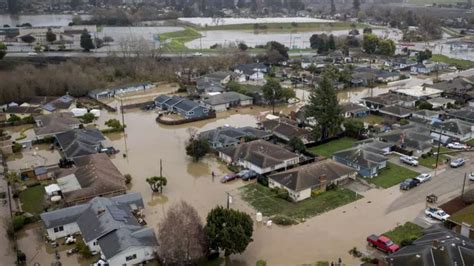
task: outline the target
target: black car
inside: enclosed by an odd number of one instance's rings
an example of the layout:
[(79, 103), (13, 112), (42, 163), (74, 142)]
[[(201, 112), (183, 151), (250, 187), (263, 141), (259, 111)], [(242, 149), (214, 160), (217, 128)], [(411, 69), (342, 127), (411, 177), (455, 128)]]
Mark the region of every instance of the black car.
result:
[(400, 189), (403, 190), (409, 190), (419, 185), (420, 183), (420, 181), (418, 179), (414, 178), (410, 178), (408, 179), (407, 179), (400, 184)]

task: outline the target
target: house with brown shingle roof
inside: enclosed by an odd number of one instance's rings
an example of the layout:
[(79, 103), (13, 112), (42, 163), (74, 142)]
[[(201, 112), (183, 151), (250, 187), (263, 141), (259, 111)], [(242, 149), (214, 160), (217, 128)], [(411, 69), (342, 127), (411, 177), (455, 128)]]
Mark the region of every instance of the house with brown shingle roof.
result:
[(54, 136), (54, 135), (68, 131), (72, 129), (79, 128), (80, 123), (79, 119), (75, 118), (73, 114), (69, 112), (65, 112), (61, 113), (54, 113), (46, 115), (41, 115), (34, 118), (37, 125), (37, 128), (34, 129), (36, 137), (39, 139), (42, 139), (46, 137)]
[(70, 168), (62, 168), (54, 173), (55, 178), (61, 190), (61, 193), (67, 205), (74, 205), (87, 202), (95, 197), (111, 197), (123, 194), (126, 192), (125, 178), (115, 166), (106, 154), (102, 153), (98, 153), (74, 159), (74, 167)]
[(320, 189), (324, 190), (329, 184), (337, 184), (348, 178), (355, 179), (357, 172), (352, 168), (343, 164), (330, 160), (324, 160), (318, 162), (312, 163), (274, 174), (269, 176), (269, 187), (273, 188), (277, 187), (282, 188), (288, 191), (291, 198), (295, 202), (304, 200), (311, 197), (311, 190)]
[(256, 140), (249, 142), (240, 144), (234, 147), (224, 148), (218, 150), (219, 154), (219, 158), (230, 164), (235, 164), (254, 171), (259, 174), (264, 174), (298, 164), (300, 160), (300, 156), (279, 146), (263, 140)]

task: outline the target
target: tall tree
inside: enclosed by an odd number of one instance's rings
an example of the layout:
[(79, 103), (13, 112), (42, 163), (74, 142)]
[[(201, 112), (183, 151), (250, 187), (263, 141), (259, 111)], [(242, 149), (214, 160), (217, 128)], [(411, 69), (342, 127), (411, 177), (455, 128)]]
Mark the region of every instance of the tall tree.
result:
[(0, 42), (0, 60), (4, 58), (7, 53), (7, 46), (2, 42)]
[(91, 36), (85, 28), (82, 34), (81, 33), (80, 41), (80, 45), (83, 49), (84, 51), (89, 52), (90, 50), (95, 48), (95, 46), (91, 37)]
[(207, 217), (207, 222), (205, 228), (206, 233), (209, 240), (210, 248), (214, 250), (220, 250), (224, 251), (224, 255), (227, 257), (233, 254), (244, 252), (249, 243), (252, 241), (253, 227), (253, 223), (251, 217), (246, 213), (231, 209), (225, 209), (221, 206), (218, 206), (210, 211)]
[(293, 98), (295, 95), (294, 91), (290, 89), (286, 88), (282, 88), (278, 80), (274, 79), (268, 79), (267, 82), (262, 88), (264, 98), (269, 102), (272, 106), (273, 113), (275, 113), (275, 103), (284, 101), (288, 101), (288, 99)]
[(325, 74), (320, 83), (316, 87), (312, 89), (307, 107), (306, 114), (307, 117), (313, 117), (316, 119), (317, 123), (313, 131), (316, 139), (325, 139), (339, 132), (343, 120), (341, 108), (338, 103), (337, 94), (330, 79)]
[(334, 36), (331, 34), (330, 33), (327, 44), (329, 50), (336, 50), (336, 44)]
[(378, 47), (379, 52), (381, 55), (392, 56), (394, 55), (396, 50), (396, 46), (393, 40), (387, 39), (383, 39), (385, 40), (379, 40)]
[(336, 8), (334, 0), (331, 0), (331, 8), (330, 12), (332, 16), (333, 15), (336, 13)]
[(200, 218), (197, 212), (192, 206), (182, 200), (181, 202), (173, 204), (168, 210), (164, 219), (160, 224), (158, 238), (160, 245), (160, 250), (159, 255), (165, 265), (193, 265), (198, 259), (202, 258), (206, 255), (208, 248), (206, 235)]
[(357, 15), (357, 14), (360, 10), (360, 0), (353, 0), (353, 8), (356, 15)]
[(48, 28), (46, 35), (46, 38), (47, 42), (51, 43), (57, 40), (55, 39), (57, 38), (55, 33), (53, 32), (51, 28)]
[(146, 181), (150, 186), (153, 192), (157, 192), (162, 193), (163, 189), (163, 187), (167, 185), (167, 181), (166, 177), (160, 176), (152, 176), (154, 177), (147, 178)]
[(195, 136), (191, 136), (186, 146), (186, 153), (187, 155), (192, 157), (195, 162), (199, 161), (202, 158), (209, 152), (210, 152), (210, 147), (208, 141), (205, 139), (201, 139)]
[(379, 39), (376, 35), (372, 34), (365, 34), (363, 40), (362, 46), (366, 53), (370, 54), (374, 54), (377, 50)]

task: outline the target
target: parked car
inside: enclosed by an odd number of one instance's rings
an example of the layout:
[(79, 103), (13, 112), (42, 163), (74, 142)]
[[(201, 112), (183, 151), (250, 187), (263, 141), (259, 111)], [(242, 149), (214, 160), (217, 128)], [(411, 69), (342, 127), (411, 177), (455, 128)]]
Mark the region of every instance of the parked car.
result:
[(424, 173), (420, 175), (415, 178), (421, 183), (427, 182), (427, 181), (431, 180), (432, 175), (428, 173)]
[(404, 180), (400, 185), (400, 189), (403, 190), (409, 190), (419, 185), (420, 183), (421, 182), (417, 179), (415, 178), (411, 178)]
[(243, 170), (237, 174), (242, 180), (247, 181), (256, 178), (258, 174), (254, 171), (250, 170)]
[(425, 210), (425, 214), (429, 217), (440, 221), (446, 221), (450, 216), (449, 214), (445, 213), (442, 209), (438, 208), (428, 208)]
[(474, 172), (471, 172), (469, 175), (469, 179), (470, 181), (474, 181)]
[(406, 164), (413, 166), (418, 166), (418, 162), (414, 157), (408, 156), (401, 156), (400, 159), (400, 161)]
[(466, 150), (470, 148), (468, 145), (457, 142), (453, 142), (448, 144), (447, 143), (447, 147), (451, 149), (453, 149)]
[(459, 159), (454, 159), (456, 160), (451, 161), (450, 166), (453, 168), (457, 168), (463, 166), (465, 163), (465, 159), (463, 158), (457, 158)]
[(388, 237), (381, 235), (383, 236), (378, 236), (373, 234), (367, 237), (367, 241), (369, 245), (378, 249), (386, 253), (393, 253), (399, 250), (399, 246), (394, 243)]
[(221, 179), (221, 183), (225, 183), (233, 180), (239, 177), (238, 176), (236, 173), (230, 173), (226, 175)]

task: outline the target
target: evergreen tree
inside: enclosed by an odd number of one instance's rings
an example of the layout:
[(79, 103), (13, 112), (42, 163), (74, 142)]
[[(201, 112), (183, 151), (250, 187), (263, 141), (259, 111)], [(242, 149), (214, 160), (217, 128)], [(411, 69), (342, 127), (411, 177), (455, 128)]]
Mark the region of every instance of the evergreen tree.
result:
[(343, 118), (341, 114), (342, 110), (338, 103), (337, 94), (333, 87), (331, 80), (324, 74), (323, 78), (317, 87), (313, 88), (310, 96), (309, 103), (307, 106), (306, 117), (315, 117), (317, 124), (313, 131), (316, 139), (325, 139), (334, 135), (340, 131)]
[(50, 28), (49, 27), (46, 34), (46, 38), (47, 42), (51, 43), (55, 41), (56, 41), (56, 34), (52, 32), (52, 29)]
[(84, 51), (89, 52), (90, 50), (95, 48), (95, 46), (91, 37), (91, 36), (85, 28), (83, 32), (81, 35), (80, 41), (80, 45), (83, 49)]
[(333, 35), (332, 34), (330, 35), (329, 36), (327, 45), (329, 50), (336, 50), (336, 45), (335, 40)]
[(0, 60), (4, 58), (3, 57), (7, 54), (7, 46), (2, 42), (0, 42)]

